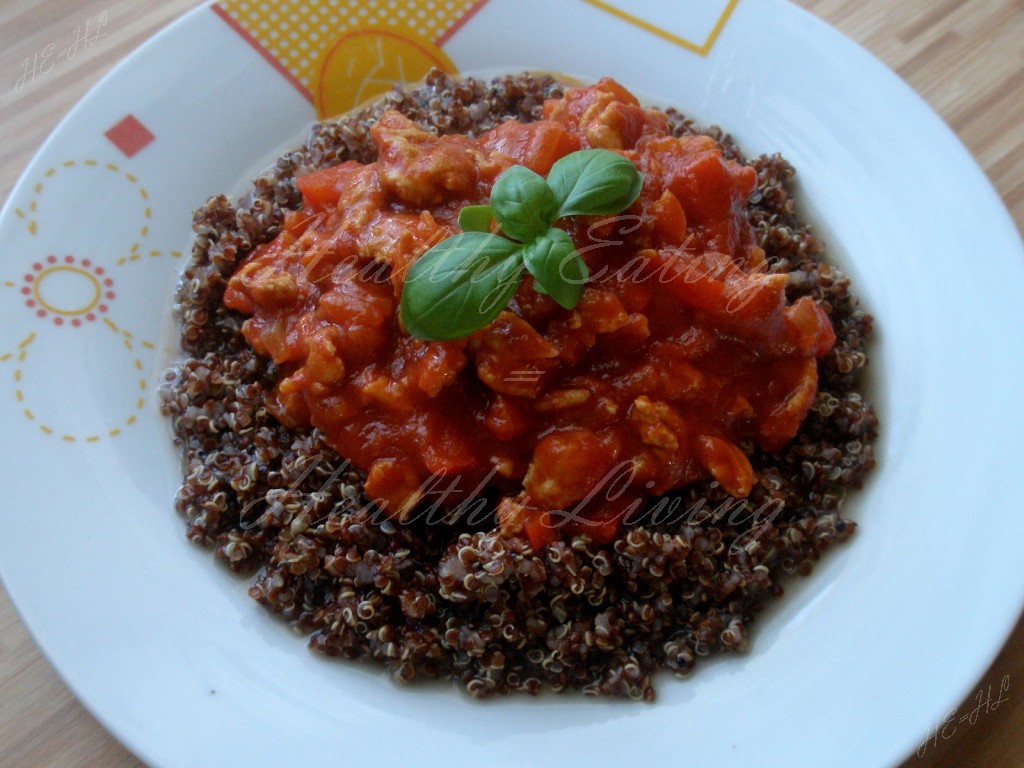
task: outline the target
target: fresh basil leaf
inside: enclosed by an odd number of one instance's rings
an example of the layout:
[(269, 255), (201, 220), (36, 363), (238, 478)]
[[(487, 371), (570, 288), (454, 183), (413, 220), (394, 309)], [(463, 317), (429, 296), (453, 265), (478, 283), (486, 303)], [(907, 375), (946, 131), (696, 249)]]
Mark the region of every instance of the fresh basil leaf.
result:
[(543, 234), (554, 223), (558, 206), (552, 191), (543, 177), (522, 166), (512, 166), (499, 176), (492, 189), (490, 200), (494, 215), (504, 234), (511, 238), (525, 243)]
[(521, 245), (496, 235), (478, 232), (468, 232), (449, 238), (430, 249), (417, 260), (407, 274), (403, 290), (400, 309), (402, 321), (410, 334), (426, 340), (449, 340), (462, 337), (487, 325), (505, 308), (517, 288), (523, 267)]
[[(518, 287), (524, 267), (533, 275), (537, 292), (550, 295), (562, 306), (570, 310), (580, 301), (589, 273), (569, 234), (552, 226), (561, 216), (616, 214), (630, 206), (640, 193), (644, 178), (629, 160), (609, 150), (585, 150), (569, 154), (555, 163), (547, 181), (523, 166), (512, 166), (498, 177), (491, 192), (490, 205), (467, 206), (459, 214), (459, 225), (463, 232), (433, 247), (416, 262), (407, 274), (400, 307), (402, 321), (410, 334), (429, 340), (460, 338), (490, 323), (507, 305)], [(489, 232), (496, 221), (508, 238)]]
[(548, 177), (548, 183), (553, 191), (558, 204), (557, 217), (576, 215), (602, 215), (618, 213), (631, 205), (640, 194), (644, 177), (628, 159), (612, 151), (601, 149), (590, 149), (573, 152), (557, 161), (552, 167)]
[(522, 246), (518, 247), (511, 258), (497, 266), (490, 281), (487, 285), (488, 291), (480, 299), (477, 309), (482, 319), (473, 330), (477, 330), (484, 327), (494, 320), (508, 305), (519, 287), (524, 266), (522, 258)]
[(573, 309), (580, 300), (589, 273), (586, 265), (576, 251), (574, 242), (564, 230), (553, 228), (526, 245), (523, 252), (523, 257), (526, 268), (535, 279), (538, 287), (553, 298), (558, 304), (567, 309)]
[(459, 213), (458, 218), (458, 225), (463, 232), (468, 232), (472, 231), (481, 232), (490, 232), (494, 219), (493, 211), (490, 205), (474, 205), (463, 207)]

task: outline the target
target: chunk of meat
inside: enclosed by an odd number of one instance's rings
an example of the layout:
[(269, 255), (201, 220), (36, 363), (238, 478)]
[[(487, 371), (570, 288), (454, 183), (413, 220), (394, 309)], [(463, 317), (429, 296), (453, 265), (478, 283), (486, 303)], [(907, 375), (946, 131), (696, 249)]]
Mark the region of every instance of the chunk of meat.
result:
[(754, 478), (753, 470), (749, 460), (732, 442), (719, 437), (701, 435), (696, 442), (699, 459), (727, 493), (736, 498), (746, 498), (751, 490)]
[(482, 154), (464, 137), (449, 137), (443, 139), (424, 130), (402, 114), (394, 111), (386, 111), (371, 131), (371, 135), (379, 150), (377, 170), (382, 188), (392, 201), (419, 208), (434, 206), (451, 199), (470, 197), (475, 192), (478, 182), (477, 163)]
[(617, 438), (611, 432), (600, 435), (587, 429), (577, 428), (556, 431), (542, 438), (537, 444), (523, 483), (527, 495), (544, 509), (563, 510), (593, 494), (611, 490), (612, 471), (618, 463), (620, 446)]
[(584, 137), (589, 147), (619, 150), (632, 148), (644, 133), (664, 133), (667, 129), (667, 120), (662, 112), (643, 109), (635, 97), (611, 78), (602, 78), (593, 87), (570, 90), (562, 100), (546, 102), (544, 111), (545, 117), (561, 123), (573, 129)]
[(482, 383), (496, 392), (534, 399), (544, 388), (544, 375), (557, 365), (558, 349), (518, 315), (504, 311), (486, 328), (472, 335), (469, 345), (475, 356), (477, 375)]

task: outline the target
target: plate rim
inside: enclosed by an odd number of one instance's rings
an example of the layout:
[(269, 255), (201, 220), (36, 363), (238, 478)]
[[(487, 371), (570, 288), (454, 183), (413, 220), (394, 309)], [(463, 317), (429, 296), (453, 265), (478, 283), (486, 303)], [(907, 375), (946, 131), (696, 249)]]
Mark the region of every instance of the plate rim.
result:
[[(7, 219), (11, 214), (17, 194), (29, 181), (29, 173), (39, 158), (52, 144), (59, 141), (65, 125), (74, 118), (79, 108), (135, 61), (148, 55), (151, 44), (160, 39), (177, 35), (200, 14), (207, 12), (212, 3), (208, 0), (177, 18), (146, 40), (128, 56), (124, 58), (96, 83), (87, 92), (61, 120), (37, 151), (12, 188), (0, 214), (0, 220)], [(987, 188), (992, 199), (998, 202), (996, 213), (1002, 217), (1004, 225), (1016, 233), (1019, 248), (1024, 254), (1024, 245), (1021, 241), (1019, 229), (990, 179), (957, 135), (926, 101), (873, 54), (858, 43), (805, 9), (786, 0), (769, 0), (765, 4), (774, 3), (787, 6), (805, 17), (805, 23), (817, 25), (829, 35), (837, 35), (869, 57), (905, 89), (907, 97), (911, 98), (943, 127), (951, 140), (955, 142)], [(71, 683), (62, 665), (54, 661), (45, 638), (39, 636), (32, 624), (26, 621), (18, 597), (8, 589), (8, 593), (15, 611), (39, 648), (43, 650), (48, 662), (76, 697), (105, 728), (137, 755), (147, 754), (142, 745), (136, 745), (131, 735), (114, 722), (108, 720), (105, 713), (92, 705), (92, 697)], [(1022, 615), (1022, 606), (1018, 605), (1014, 612), (1004, 612), (1001, 623), (1002, 629), (991, 655), (975, 676), (963, 686), (963, 694), (957, 702), (947, 702), (946, 707), (960, 702), (970, 693), (974, 684), (997, 657)], [(4, 563), (0, 560), (0, 579), (4, 570)], [(1023, 591), (1018, 602), (1024, 601)]]

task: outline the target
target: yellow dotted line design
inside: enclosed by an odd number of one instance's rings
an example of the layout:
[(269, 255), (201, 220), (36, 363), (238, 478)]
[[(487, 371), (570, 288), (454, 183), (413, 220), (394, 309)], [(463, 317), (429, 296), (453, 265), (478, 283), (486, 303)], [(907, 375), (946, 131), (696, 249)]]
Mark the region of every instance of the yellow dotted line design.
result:
[[(58, 435), (62, 441), (70, 443), (97, 443), (104, 437), (113, 438), (123, 433), (124, 429), (133, 425), (138, 419), (138, 412), (144, 409), (146, 401), (145, 396), (148, 391), (148, 382), (143, 376), (137, 380), (137, 390), (139, 394), (135, 402), (135, 411), (127, 416), (121, 426), (108, 430), (105, 435), (95, 434), (80, 436), (68, 433), (60, 433), (51, 426), (38, 418), (34, 411), (24, 405), (26, 398), (25, 392), (22, 386), (23, 370), (20, 366), (12, 371), (15, 385), (14, 395), (17, 402), (23, 406), (21, 411), (25, 418), (36, 424), (41, 433), (48, 435)], [(122, 336), (128, 349), (134, 349), (132, 342), (135, 338), (130, 332), (121, 328), (105, 317), (104, 322), (113, 330)], [(17, 356), (18, 363), (23, 363), (27, 356), (27, 349), (37, 337), (33, 331), (19, 345)], [(135, 357), (132, 362), (136, 371), (145, 371), (141, 358)], [(155, 345), (146, 341), (140, 341), (141, 345), (148, 349), (154, 349)], [(8, 353), (0, 357), (0, 362), (12, 358), (12, 353)]]
[[(100, 168), (123, 176), (126, 181), (135, 186), (140, 197), (144, 202), (145, 206), (143, 214), (145, 222), (139, 231), (138, 236), (140, 241), (149, 234), (149, 222), (152, 217), (152, 209), (147, 203), (149, 199), (149, 192), (140, 185), (137, 177), (114, 163), (101, 163), (94, 159), (86, 159), (80, 162), (73, 160), (64, 161), (59, 167), (55, 166), (48, 168), (42, 175), (47, 179), (51, 178), (58, 172), (59, 168), (69, 169), (77, 167)], [(24, 220), (28, 219), (26, 226), (29, 232), (34, 236), (38, 234), (39, 228), (38, 221), (34, 216), (38, 209), (38, 199), (44, 191), (44, 183), (41, 181), (36, 183), (33, 189), (34, 198), (30, 200), (27, 207), (28, 213), (19, 208), (15, 208), (15, 215)], [(140, 246), (138, 240), (133, 246), (133, 251)]]
[[(62, 441), (70, 443), (96, 443), (103, 439), (117, 437), (137, 421), (139, 412), (145, 408), (148, 386), (146, 379), (140, 375), (137, 381), (137, 396), (133, 410), (120, 425), (103, 433), (77, 435), (60, 431), (42, 420), (27, 404), (27, 397), (23, 382), (24, 375), (22, 366), (27, 356), (27, 349), (36, 338), (36, 333), (30, 333), (19, 345), (16, 353), (10, 352), (0, 355), (0, 363), (16, 357), (17, 363), (13, 373), (15, 387), (14, 396), (24, 417), (35, 424), (42, 434), (58, 436)], [(43, 179), (33, 186), (33, 195), (25, 209), (15, 208), (15, 215), (26, 222), (26, 227), (32, 236), (39, 234), (39, 225), (36, 215), (39, 209), (39, 199), (46, 187), (44, 180), (54, 177), (60, 170), (78, 167), (103, 169), (109, 172), (119, 174), (134, 187), (143, 205), (144, 222), (127, 256), (117, 261), (119, 265), (140, 259), (143, 253), (141, 243), (148, 235), (153, 214), (149, 193), (136, 176), (113, 163), (101, 163), (93, 158), (80, 161), (69, 160), (47, 169), (43, 174)], [(153, 343), (138, 339), (129, 331), (121, 328), (108, 318), (103, 318), (105, 324), (122, 338), (123, 345), (130, 351), (135, 351), (136, 343), (149, 350), (156, 349)], [(142, 360), (134, 356), (133, 362), (136, 372), (144, 371)], [(163, 251), (151, 250), (145, 253), (151, 258), (165, 255)], [(179, 258), (183, 255), (181, 251), (170, 251), (165, 254), (173, 258)], [(12, 281), (4, 281), (6, 287), (16, 287)]]
[(143, 347), (151, 350), (156, 348), (154, 343), (144, 340), (139, 340), (130, 332), (121, 328), (113, 321), (104, 316), (103, 322), (106, 326), (116, 333), (120, 334), (123, 338), (126, 347), (130, 350), (134, 350), (133, 342), (137, 341)]
[[(19, 343), (18, 348), (17, 358), (19, 362), (24, 360), (26, 354), (25, 350), (36, 338), (35, 332), (32, 332)], [(9, 352), (0, 355), (0, 362), (4, 362), (14, 357), (14, 353)]]
[[(128, 256), (117, 259), (116, 265), (120, 266), (141, 260), (144, 256), (140, 249), (140, 243), (133, 244), (131, 252)], [(177, 250), (173, 250), (165, 252), (160, 250), (150, 250), (144, 255), (153, 258), (161, 257), (166, 255), (172, 258), (181, 258), (184, 252)]]
[[(32, 343), (36, 337), (35, 332), (32, 332), (19, 343), (17, 356), (19, 362), (24, 360), (26, 354), (25, 349)], [(5, 361), (11, 359), (15, 354), (8, 352), (0, 356), (0, 361)], [(16, 372), (16, 378), (20, 379), (20, 373)]]

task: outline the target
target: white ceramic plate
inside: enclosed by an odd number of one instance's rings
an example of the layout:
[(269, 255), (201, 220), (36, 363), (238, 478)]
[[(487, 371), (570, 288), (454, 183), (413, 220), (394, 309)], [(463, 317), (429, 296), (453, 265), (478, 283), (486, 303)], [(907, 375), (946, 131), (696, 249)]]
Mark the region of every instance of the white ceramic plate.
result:
[[(954, 136), (912, 91), (869, 55), (822, 23), (780, 0), (709, 1), (699, 4), (517, 0), (355, 3), (334, 20), (326, 3), (313, 3), (320, 22), (271, 4), (280, 17), (260, 20), (268, 5), (231, 0), (227, 9), (200, 8), (152, 40), (96, 87), (54, 132), (14, 191), (0, 221), (0, 411), (4, 425), (0, 555), (4, 582), (41, 647), (81, 700), (128, 746), (152, 765), (295, 765), (337, 758), (348, 763), (446, 762), (469, 755), (490, 765), (661, 764), (881, 766), (910, 753), (983, 672), (1016, 621), (1024, 591), (1023, 525), (1013, 487), (1020, 463), (1022, 352), (1018, 304), (1024, 259), (1017, 231), (987, 181)], [(800, 170), (800, 198), (879, 323), (872, 367), (883, 428), (878, 473), (850, 510), (863, 527), (756, 625), (751, 654), (702, 664), (691, 681), (661, 680), (654, 706), (550, 696), (479, 703), (442, 686), (397, 690), (378, 670), (316, 658), (204, 553), (187, 544), (171, 503), (180, 475), (154, 392), (174, 351), (169, 316), (173, 284), (189, 248), (191, 211), (214, 192), (240, 189), (250, 173), (300, 136), (315, 115), (320, 70), (329, 86), (346, 66), (383, 72), (398, 56), (405, 65), (445, 57), (463, 72), (533, 68), (615, 78), (639, 92), (730, 129), (748, 153), (781, 150)], [(104, 135), (130, 113), (145, 128)], [(377, 24), (377, 31), (352, 34), (352, 24)]]

